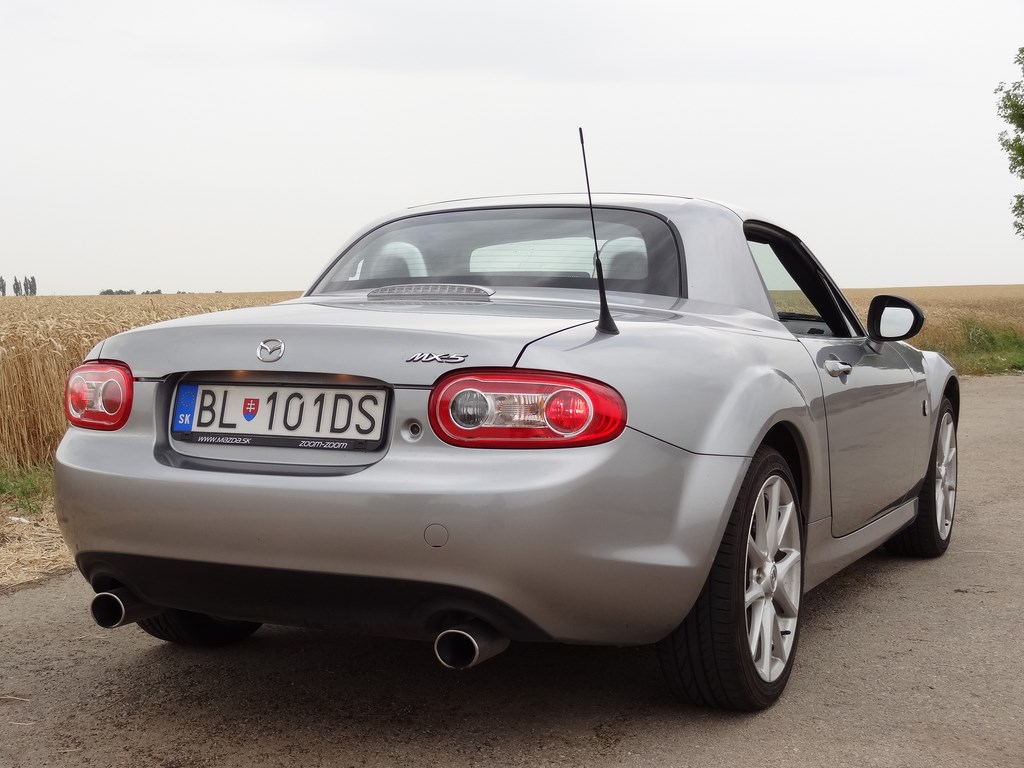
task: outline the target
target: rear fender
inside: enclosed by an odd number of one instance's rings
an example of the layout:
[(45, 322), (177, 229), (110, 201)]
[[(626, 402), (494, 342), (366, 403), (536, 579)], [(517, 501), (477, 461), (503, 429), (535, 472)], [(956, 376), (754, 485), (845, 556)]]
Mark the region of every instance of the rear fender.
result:
[(751, 457), (774, 426), (785, 423), (802, 449), (807, 465), (800, 468), (805, 490), (804, 509), (808, 522), (830, 516), (828, 448), (821, 382), (810, 356), (791, 334), (768, 335), (681, 324), (620, 322), (619, 336), (595, 334), (592, 325), (566, 331), (529, 345), (518, 364), (524, 367), (567, 371), (601, 380), (619, 390), (628, 405), (628, 426), (694, 454)]
[(816, 444), (819, 438), (824, 439), (824, 412), (821, 384), (811, 358), (790, 333), (788, 338), (687, 325), (620, 322), (621, 333), (615, 337), (595, 333), (592, 325), (568, 330), (530, 344), (517, 364), (522, 367), (563, 371), (594, 378), (616, 388), (627, 401), (628, 426), (693, 453), (750, 457), (772, 425), (784, 420), (795, 424), (805, 436), (810, 453), (825, 446)]

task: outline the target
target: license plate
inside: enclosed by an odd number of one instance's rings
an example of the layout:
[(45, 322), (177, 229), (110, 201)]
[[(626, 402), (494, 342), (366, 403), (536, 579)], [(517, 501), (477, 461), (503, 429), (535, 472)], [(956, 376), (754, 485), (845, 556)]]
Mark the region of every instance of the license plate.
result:
[(171, 417), (171, 434), (174, 439), (203, 444), (269, 446), (340, 450), (373, 450), (382, 444), (387, 392), (383, 389), (357, 388), (324, 388), (285, 385), (267, 386), (203, 383), (178, 385)]

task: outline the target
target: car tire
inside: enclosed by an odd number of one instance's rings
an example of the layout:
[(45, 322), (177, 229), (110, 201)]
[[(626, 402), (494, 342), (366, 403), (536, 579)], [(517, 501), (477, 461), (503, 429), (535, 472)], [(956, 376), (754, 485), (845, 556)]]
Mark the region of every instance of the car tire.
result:
[(919, 497), (917, 516), (909, 526), (886, 542), (886, 549), (895, 554), (927, 558), (938, 557), (946, 551), (951, 540), (955, 511), (957, 474), (957, 457), (956, 414), (949, 399), (943, 398), (939, 413), (929, 466)]
[(159, 615), (138, 621), (138, 625), (143, 631), (159, 639), (181, 645), (200, 647), (212, 647), (232, 644), (245, 639), (260, 628), (261, 623), (226, 620), (202, 614), (172, 609), (168, 609)]
[(697, 705), (749, 711), (765, 709), (779, 698), (791, 673), (798, 641), (800, 606), (803, 590), (803, 555), (805, 535), (795, 482), (785, 459), (774, 449), (763, 446), (756, 451), (742, 485), (709, 575), (693, 608), (677, 629), (657, 645), (658, 657), (671, 690), (682, 699)]

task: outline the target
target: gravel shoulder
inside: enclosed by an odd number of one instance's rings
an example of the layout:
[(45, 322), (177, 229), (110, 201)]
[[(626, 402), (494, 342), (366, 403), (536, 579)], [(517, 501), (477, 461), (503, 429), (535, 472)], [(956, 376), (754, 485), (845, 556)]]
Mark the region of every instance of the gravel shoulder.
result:
[(894, 558), (877, 551), (808, 594), (797, 665), (786, 693), (774, 709), (751, 716), (685, 708), (669, 698), (652, 650), (519, 645), (478, 668), (458, 675), (439, 668), (425, 644), (274, 627), (264, 629), (242, 646), (216, 651), (188, 650), (160, 644), (133, 627), (102, 631), (88, 619), (89, 588), (76, 572), (0, 595), (0, 767), (13, 768), (44, 766), (245, 766), (749, 766), (1019, 766), (1024, 764), (1024, 567), (1020, 500), (1024, 494), (1024, 376), (965, 379), (960, 434), (960, 485), (954, 541), (945, 557), (930, 561)]

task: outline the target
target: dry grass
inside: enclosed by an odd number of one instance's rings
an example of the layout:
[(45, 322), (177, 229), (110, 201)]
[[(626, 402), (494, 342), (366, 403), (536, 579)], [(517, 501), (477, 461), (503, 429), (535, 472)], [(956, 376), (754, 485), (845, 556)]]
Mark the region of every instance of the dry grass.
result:
[(62, 406), (64, 386), (68, 372), (82, 360), (96, 343), (114, 334), (148, 323), (205, 312), (266, 304), (294, 297), (296, 293), (198, 294), (74, 297), (0, 297), (0, 467), (48, 464), (66, 427)]
[(38, 580), (50, 575), (68, 571), (73, 568), (73, 562), (58, 529), (52, 499), (43, 502), (41, 510), (37, 514), (29, 515), (11, 505), (0, 503), (0, 591), (10, 587)]
[(50, 466), (0, 470), (0, 592), (13, 585), (40, 579), (52, 573), (72, 568), (71, 560), (58, 531), (53, 502), (53, 475)]

